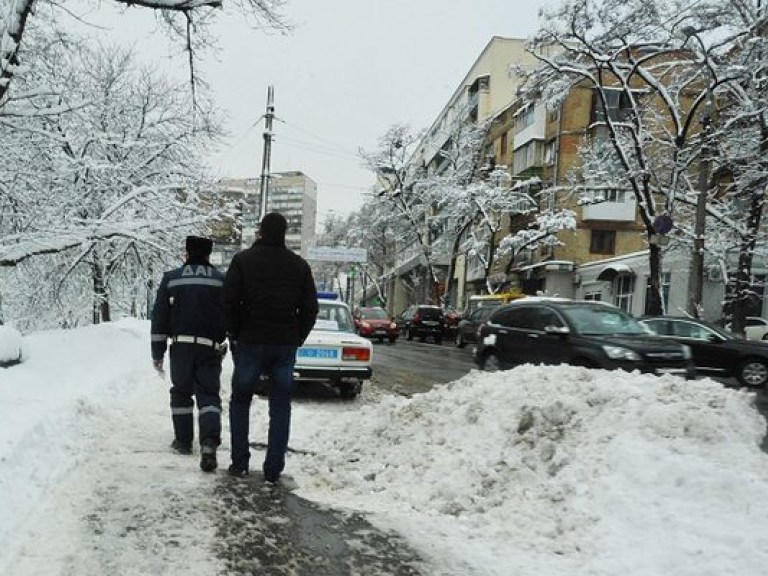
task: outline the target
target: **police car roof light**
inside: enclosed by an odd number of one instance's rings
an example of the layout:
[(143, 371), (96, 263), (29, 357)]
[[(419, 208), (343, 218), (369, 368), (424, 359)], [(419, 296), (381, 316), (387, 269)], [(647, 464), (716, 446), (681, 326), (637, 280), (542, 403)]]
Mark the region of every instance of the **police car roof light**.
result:
[(333, 300), (337, 300), (339, 296), (337, 293), (332, 292), (328, 292), (318, 291), (317, 294), (318, 299)]

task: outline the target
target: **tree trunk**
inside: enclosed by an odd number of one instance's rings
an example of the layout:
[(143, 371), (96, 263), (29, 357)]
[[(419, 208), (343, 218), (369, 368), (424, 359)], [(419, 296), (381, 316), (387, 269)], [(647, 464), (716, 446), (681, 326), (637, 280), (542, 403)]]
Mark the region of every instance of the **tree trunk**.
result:
[(98, 324), (101, 322), (107, 322), (111, 321), (111, 314), (109, 302), (106, 290), (104, 275), (104, 268), (98, 263), (94, 263), (92, 267), (93, 295), (94, 300), (93, 309), (93, 323)]
[(446, 307), (458, 307), (458, 302), (454, 302), (454, 297), (452, 287), (456, 266), (456, 261), (458, 257), (459, 248), (461, 244), (461, 240), (464, 234), (471, 224), (471, 221), (462, 226), (458, 231), (453, 243), (450, 261), (446, 279), (445, 282), (446, 289), (445, 289), (443, 302)]
[(758, 231), (762, 217), (764, 203), (763, 194), (752, 194), (747, 221), (747, 233), (741, 242), (737, 269), (735, 276), (735, 288), (733, 293), (731, 327), (733, 333), (744, 336), (748, 304), (751, 287), (751, 273), (753, 261), (753, 256), (757, 240)]
[[(661, 260), (661, 252), (659, 244), (649, 244), (649, 269), (650, 267), (649, 281), (648, 300), (646, 303), (646, 313), (650, 315), (659, 316), (664, 314), (664, 303), (661, 295), (660, 282)], [(649, 240), (652, 233), (653, 232), (649, 232)]]

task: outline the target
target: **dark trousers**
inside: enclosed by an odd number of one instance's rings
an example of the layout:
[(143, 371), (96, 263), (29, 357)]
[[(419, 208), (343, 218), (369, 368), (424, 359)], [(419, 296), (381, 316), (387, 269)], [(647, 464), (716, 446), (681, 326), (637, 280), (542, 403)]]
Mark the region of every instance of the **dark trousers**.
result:
[(211, 444), (218, 447), (221, 440), (221, 414), (220, 381), (222, 358), (213, 348), (199, 344), (173, 343), (170, 349), (170, 367), (172, 386), (170, 390), (170, 402), (175, 439), (186, 444), (191, 444), (194, 439), (193, 395), (197, 399), (199, 436), (200, 444)]
[(269, 423), (266, 455), (262, 468), (266, 478), (277, 478), (284, 468), (286, 452), (290, 433), (291, 399), (294, 385), (293, 372), (297, 347), (285, 345), (254, 345), (238, 344), (237, 349), (234, 353), (234, 370), (232, 380), (232, 392), (229, 409), (232, 463), (235, 468), (248, 469), (250, 454), (248, 439), (249, 433), (249, 417), (250, 407), (256, 384), (261, 374), (270, 374), (269, 394)]

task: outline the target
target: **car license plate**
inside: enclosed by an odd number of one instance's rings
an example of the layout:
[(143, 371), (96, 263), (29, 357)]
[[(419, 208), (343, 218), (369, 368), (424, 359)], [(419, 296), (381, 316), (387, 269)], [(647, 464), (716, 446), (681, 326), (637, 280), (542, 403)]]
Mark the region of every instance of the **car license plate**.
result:
[(338, 357), (338, 350), (334, 349), (305, 348), (304, 348), (299, 348), (297, 353), (298, 357), (309, 358), (334, 359)]
[(376, 329), (375, 334), (380, 335), (386, 335), (386, 331), (384, 330), (377, 330)]
[(423, 324), (426, 326), (437, 326), (439, 322), (435, 321), (423, 321)]

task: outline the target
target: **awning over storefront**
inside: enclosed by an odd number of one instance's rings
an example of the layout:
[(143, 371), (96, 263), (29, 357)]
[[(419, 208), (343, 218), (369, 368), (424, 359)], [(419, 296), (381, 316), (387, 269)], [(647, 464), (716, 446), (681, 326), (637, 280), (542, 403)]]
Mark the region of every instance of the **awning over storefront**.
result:
[(613, 281), (618, 275), (629, 275), (634, 276), (635, 274), (632, 268), (624, 264), (611, 264), (604, 267), (597, 276), (597, 279), (603, 281)]

